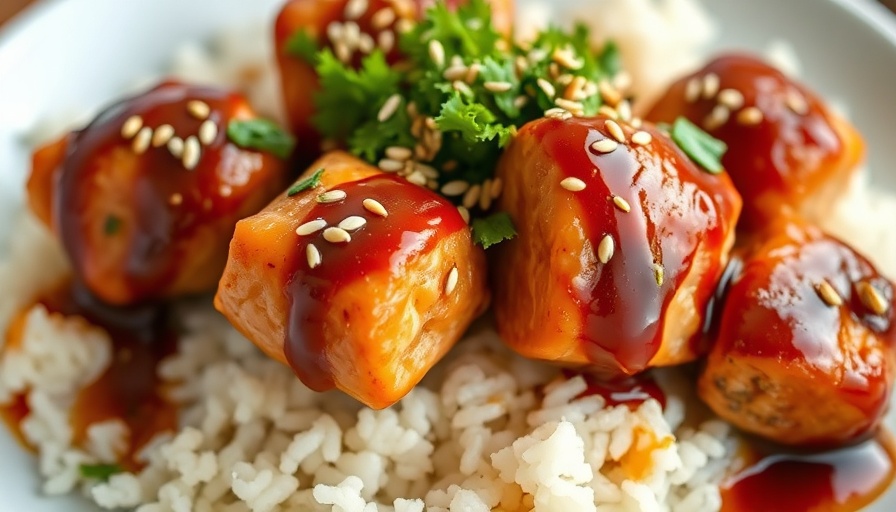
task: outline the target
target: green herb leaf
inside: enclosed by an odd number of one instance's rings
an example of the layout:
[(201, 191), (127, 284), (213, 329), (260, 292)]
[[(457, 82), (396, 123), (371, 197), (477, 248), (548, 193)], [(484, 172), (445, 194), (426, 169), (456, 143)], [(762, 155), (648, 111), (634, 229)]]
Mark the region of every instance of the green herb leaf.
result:
[(610, 76), (615, 76), (623, 70), (621, 58), (617, 44), (614, 41), (610, 40), (604, 46), (598, 59), (601, 69), (605, 73)]
[(513, 239), (517, 234), (512, 221), (508, 213), (504, 212), (498, 212), (487, 217), (473, 220), (472, 225), (472, 230), (474, 242), (486, 249), (505, 240)]
[(270, 120), (261, 119), (241, 120), (234, 119), (230, 121), (227, 127), (228, 138), (239, 147), (269, 152), (279, 158), (284, 159), (289, 157), (295, 145), (295, 138)]
[(316, 187), (320, 185), (320, 179), (325, 170), (324, 168), (318, 168), (311, 176), (296, 183), (288, 189), (287, 196), (291, 197), (298, 194), (303, 191)]
[(455, 94), (442, 105), (441, 114), (435, 119), (442, 131), (458, 131), (467, 142), (481, 142), (494, 140), (497, 136), (500, 147), (506, 146), (514, 132), (514, 128), (505, 126), (496, 122), (496, 116), (482, 103), (473, 102), (458, 93)]
[(673, 141), (696, 163), (712, 174), (719, 174), (724, 170), (720, 160), (728, 148), (723, 141), (716, 139), (688, 120), (683, 117), (678, 117), (673, 124), (670, 135)]
[(118, 464), (81, 464), (79, 467), (79, 472), (83, 478), (97, 480), (105, 482), (113, 475), (123, 472), (123, 470)]
[(105, 220), (103, 228), (104, 234), (110, 236), (118, 233), (121, 227), (122, 222), (120, 218), (114, 215), (108, 215)]
[(317, 42), (307, 29), (303, 28), (293, 33), (284, 43), (284, 49), (288, 54), (302, 59), (309, 63), (316, 63), (317, 59), (317, 53), (319, 49)]

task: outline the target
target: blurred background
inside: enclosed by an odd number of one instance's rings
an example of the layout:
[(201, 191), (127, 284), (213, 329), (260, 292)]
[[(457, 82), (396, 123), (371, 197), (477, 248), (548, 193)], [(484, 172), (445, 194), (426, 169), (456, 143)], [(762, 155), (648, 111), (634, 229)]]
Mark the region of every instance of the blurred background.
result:
[[(0, 0), (0, 25), (29, 4), (36, 0)], [(878, 0), (883, 4), (895, 12), (896, 12), (896, 0)]]

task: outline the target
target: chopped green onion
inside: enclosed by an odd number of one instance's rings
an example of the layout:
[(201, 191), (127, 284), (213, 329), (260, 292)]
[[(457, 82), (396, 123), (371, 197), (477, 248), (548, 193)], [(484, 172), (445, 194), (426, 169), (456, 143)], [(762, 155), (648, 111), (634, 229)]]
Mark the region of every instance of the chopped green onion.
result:
[(123, 472), (123, 470), (118, 464), (81, 464), (79, 467), (79, 472), (83, 478), (88, 479), (97, 480), (105, 482), (113, 475)]
[(325, 170), (324, 168), (319, 168), (309, 177), (298, 182), (288, 189), (287, 196), (291, 197), (311, 188), (317, 187), (320, 183), (320, 179)]
[(670, 135), (673, 141), (696, 163), (712, 174), (720, 174), (724, 169), (721, 163), (721, 159), (727, 149), (727, 144), (713, 137), (685, 118), (679, 116), (673, 124)]
[(230, 120), (227, 129), (228, 138), (239, 147), (259, 150), (268, 152), (282, 159), (288, 158), (292, 152), (295, 142), (294, 138), (276, 124), (268, 120), (262, 119), (240, 120)]
[(503, 241), (514, 238), (517, 234), (512, 221), (508, 213), (504, 212), (498, 212), (487, 217), (476, 219), (472, 221), (472, 231), (474, 242), (486, 249)]
[(284, 50), (289, 54), (300, 58), (309, 63), (316, 63), (316, 55), (319, 50), (318, 43), (308, 30), (303, 28), (293, 33), (284, 43)]

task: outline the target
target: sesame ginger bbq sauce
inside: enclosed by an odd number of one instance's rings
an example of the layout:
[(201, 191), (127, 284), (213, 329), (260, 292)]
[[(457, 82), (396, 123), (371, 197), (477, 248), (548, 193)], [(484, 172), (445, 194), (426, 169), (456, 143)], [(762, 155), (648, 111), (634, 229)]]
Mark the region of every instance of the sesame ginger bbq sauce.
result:
[[(401, 276), (403, 263), (416, 255), (429, 251), (434, 244), (451, 234), (468, 227), (453, 205), (422, 187), (409, 186), (405, 180), (391, 175), (375, 175), (364, 179), (340, 185), (337, 190), (344, 192), (344, 197), (333, 202), (316, 204), (304, 220), (323, 219), (331, 227), (350, 217), (357, 216), (367, 220), (359, 229), (349, 230), (350, 242), (329, 241), (327, 229), (308, 236), (297, 236), (297, 246), (291, 260), (285, 263), (292, 277), (286, 292), (290, 298), (290, 309), (285, 350), (287, 361), (303, 382), (312, 389), (325, 390), (333, 387), (327, 348), (320, 342), (328, 338), (322, 330), (328, 302), (341, 288), (374, 272), (385, 271)], [(318, 262), (311, 269), (309, 251), (317, 252)], [(351, 311), (343, 310), (345, 323), (352, 323)], [(380, 204), (385, 211), (370, 207), (370, 198)]]
[[(73, 446), (83, 446), (87, 441), (87, 430), (93, 424), (116, 419), (123, 421), (129, 429), (128, 448), (119, 463), (125, 470), (138, 470), (142, 465), (136, 458), (137, 453), (156, 435), (165, 432), (175, 432), (177, 428), (177, 408), (164, 398), (162, 386), (157, 374), (157, 366), (162, 359), (175, 352), (177, 341), (174, 330), (167, 325), (165, 309), (154, 306), (145, 306), (122, 308), (111, 307), (100, 302), (79, 284), (68, 280), (38, 297), (34, 304), (45, 307), (48, 313), (82, 317), (92, 325), (104, 329), (111, 339), (112, 349), (109, 367), (93, 382), (80, 391), (71, 408), (69, 419), (73, 435)], [(3, 414), (22, 443), (27, 446), (21, 434), (20, 423), (29, 412), (24, 396), (20, 396), (9, 406), (4, 407)], [(7, 333), (10, 339), (21, 339), (21, 329), (28, 307), (22, 310)]]

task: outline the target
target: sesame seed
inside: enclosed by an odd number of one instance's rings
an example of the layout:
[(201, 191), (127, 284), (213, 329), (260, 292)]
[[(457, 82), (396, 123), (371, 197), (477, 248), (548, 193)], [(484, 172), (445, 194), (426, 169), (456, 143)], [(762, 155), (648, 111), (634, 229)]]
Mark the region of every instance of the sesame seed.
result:
[(487, 81), (483, 84), (486, 90), (497, 93), (506, 92), (513, 88), (511, 82), (501, 81)]
[(201, 120), (205, 120), (210, 114), (211, 110), (208, 104), (202, 101), (198, 100), (192, 100), (187, 102), (186, 106), (188, 113), (197, 119)]
[(403, 18), (398, 20), (395, 25), (396, 31), (400, 33), (404, 33), (408, 32), (414, 28), (415, 24), (412, 20)]
[(364, 217), (358, 216), (349, 216), (339, 222), (338, 227), (346, 231), (354, 231), (359, 229), (365, 225), (367, 221)]
[(548, 118), (562, 120), (566, 120), (571, 118), (572, 114), (568, 111), (558, 107), (548, 109), (544, 112), (544, 116)]
[(444, 48), (440, 41), (434, 39), (429, 42), (428, 46), (428, 50), (430, 58), (436, 65), (436, 67), (440, 68), (444, 66), (445, 60), (445, 55)]
[(711, 131), (723, 126), (728, 120), (730, 116), (730, 110), (723, 105), (719, 104), (714, 107), (710, 113), (704, 120), (703, 124), (706, 129)]
[(344, 12), (345, 19), (355, 20), (361, 17), (368, 10), (368, 0), (349, 0), (346, 5)]
[(521, 56), (517, 56), (514, 62), (516, 74), (519, 76), (526, 72), (528, 70), (529, 64), (525, 57)]
[(607, 105), (602, 105), (598, 110), (598, 114), (608, 117), (615, 120), (619, 118), (619, 114), (614, 108)]
[(458, 65), (451, 65), (443, 72), (443, 76), (446, 80), (453, 81), (461, 80), (465, 78), (468, 71), (468, 67), (462, 64)]
[(605, 264), (613, 257), (615, 250), (615, 244), (613, 238), (609, 235), (605, 235), (600, 242), (598, 248), (598, 257), (601, 263)]
[(620, 126), (616, 121), (612, 120), (606, 120), (604, 123), (605, 128), (609, 133), (617, 142), (622, 143), (626, 141), (624, 132)]
[(467, 83), (459, 80), (455, 80), (452, 84), (452, 87), (457, 91), (466, 96), (471, 97), (475, 95), (472, 90)]
[(620, 210), (627, 213), (631, 211), (631, 207), (627, 200), (617, 195), (613, 195), (612, 200), (615, 206)]
[(857, 284), (860, 299), (863, 305), (876, 315), (883, 315), (888, 311), (889, 307), (884, 296), (875, 286), (868, 282), (864, 281)]
[(744, 97), (742, 93), (735, 89), (727, 88), (720, 91), (717, 98), (718, 102), (732, 110), (736, 110), (742, 107), (744, 102)]
[(324, 220), (319, 218), (314, 220), (306, 222), (299, 226), (296, 230), (296, 234), (300, 236), (306, 236), (317, 232), (323, 229), (327, 226), (327, 222)]
[(790, 110), (799, 115), (804, 115), (808, 113), (808, 105), (804, 96), (799, 92), (794, 89), (788, 89), (786, 97), (786, 105)]
[(762, 111), (757, 108), (752, 106), (743, 109), (737, 113), (737, 119), (738, 123), (748, 126), (759, 124), (763, 119)]
[(479, 63), (474, 63), (469, 66), (466, 75), (465, 73), (464, 81), (468, 84), (474, 83), (480, 72), (482, 67)]
[(518, 108), (516, 109), (521, 109), (528, 104), (529, 100), (528, 96), (521, 95), (514, 98), (513, 103), (514, 107)]
[(449, 272), (445, 283), (444, 290), (446, 295), (452, 293), (456, 287), (458, 283), (459, 273), (457, 267), (453, 266)]
[(393, 116), (399, 107), (401, 102), (401, 96), (396, 93), (389, 97), (384, 103), (377, 115), (377, 121), (384, 122)]
[(652, 140), (652, 136), (649, 132), (643, 131), (638, 131), (631, 135), (631, 142), (638, 145), (646, 145), (650, 144)]
[(394, 160), (400, 161), (404, 161), (409, 159), (413, 156), (413, 152), (410, 148), (399, 146), (391, 146), (386, 148), (385, 153), (388, 158)]
[(549, 82), (543, 78), (537, 78), (537, 84), (539, 87), (549, 98), (553, 99), (556, 93), (554, 86)]
[(163, 124), (155, 129), (152, 137), (151, 144), (154, 147), (160, 147), (167, 144), (172, 137), (174, 136), (175, 132), (174, 128), (169, 124)]
[(366, 33), (363, 33), (359, 35), (357, 44), (358, 50), (365, 54), (369, 54), (373, 52), (374, 49), (377, 45), (371, 35)]
[(564, 91), (563, 98), (574, 100), (579, 100), (584, 99), (583, 89), (588, 80), (582, 76), (574, 76)]
[(348, 21), (343, 24), (343, 28), (341, 42), (350, 48), (356, 48), (358, 45), (361, 32), (360, 26), (355, 21)]
[(629, 123), (633, 129), (640, 129), (642, 125), (642, 119), (638, 117), (633, 117)]
[(822, 300), (829, 306), (838, 307), (842, 305), (843, 301), (841, 297), (827, 280), (823, 280), (816, 285), (816, 290)]
[(379, 10), (371, 17), (370, 22), (372, 27), (376, 30), (381, 30), (386, 28), (396, 20), (396, 15), (394, 10), (388, 7)]
[(210, 120), (205, 120), (200, 126), (198, 134), (200, 142), (205, 145), (209, 145), (213, 143), (217, 137), (218, 133), (218, 127), (214, 122)]
[(618, 144), (615, 140), (608, 138), (596, 141), (589, 146), (595, 151), (599, 153), (610, 153), (616, 150), (618, 146)]
[(184, 146), (182, 158), (182, 165), (188, 170), (193, 170), (198, 164), (201, 157), (201, 148), (198, 139), (194, 136), (189, 136), (184, 142)]
[(426, 177), (421, 171), (415, 170), (406, 177), (407, 181), (413, 184), (420, 186), (426, 186), (428, 181)]
[(174, 136), (169, 140), (167, 144), (167, 148), (174, 157), (179, 159), (182, 158), (184, 149), (184, 142), (180, 137)]
[(149, 148), (153, 134), (153, 130), (148, 127), (142, 127), (132, 141), (132, 149), (137, 155), (144, 153)]
[(503, 180), (499, 177), (497, 177), (492, 180), (490, 194), (494, 200), (499, 197), (502, 191), (503, 185)]
[(384, 206), (376, 200), (371, 198), (365, 198), (362, 203), (363, 207), (370, 212), (381, 217), (387, 217), (388, 213)]
[(598, 89), (602, 97), (608, 105), (614, 106), (618, 104), (623, 98), (621, 93), (616, 89), (612, 85), (608, 80), (601, 80), (598, 84)]
[(454, 180), (446, 183), (442, 186), (441, 191), (442, 194), (448, 196), (458, 196), (464, 194), (470, 187), (470, 183), (466, 181), (462, 180)]
[(342, 190), (337, 189), (333, 189), (322, 193), (317, 196), (316, 199), (317, 202), (322, 204), (333, 203), (338, 202), (344, 200), (347, 196), (346, 192)]
[(686, 102), (691, 103), (698, 99), (702, 89), (702, 84), (698, 78), (695, 77), (688, 80), (685, 86), (685, 90), (684, 97)]
[(491, 186), (490, 180), (486, 180), (482, 185), (482, 190), (479, 197), (479, 208), (483, 211), (489, 210), (492, 204), (492, 197), (490, 193), (489, 193)]
[(584, 107), (582, 103), (561, 98), (554, 99), (557, 106), (569, 111), (574, 114), (581, 115), (584, 113)]
[(653, 263), (653, 269), (657, 286), (662, 286), (664, 281), (664, 267), (657, 263)]
[(469, 211), (466, 207), (462, 206), (458, 206), (457, 209), (462, 218), (466, 224), (469, 224), (470, 220), (470, 215)]
[(223, 197), (229, 197), (231, 196), (233, 191), (231, 186), (225, 184), (220, 186), (219, 190), (219, 194)]
[(343, 41), (339, 40), (333, 44), (333, 47), (335, 54), (340, 61), (346, 63), (350, 61), (352, 55), (352, 51), (347, 44)]
[(395, 37), (394, 32), (390, 31), (383, 31), (378, 34), (377, 39), (377, 43), (380, 48), (384, 53), (388, 53), (394, 48), (395, 42)]
[(569, 191), (576, 192), (584, 190), (586, 186), (585, 182), (578, 178), (572, 177), (568, 177), (563, 179), (560, 183), (561, 187)]
[(178, 193), (173, 193), (169, 198), (169, 204), (176, 206), (182, 204), (183, 200), (183, 198), (182, 194)]
[(306, 258), (309, 268), (313, 269), (321, 264), (321, 255), (319, 251), (314, 244), (308, 244), (306, 247)]
[(137, 115), (132, 115), (124, 122), (121, 128), (121, 135), (126, 139), (130, 139), (135, 136), (136, 136), (143, 126), (143, 120), (141, 116)]
[(564, 49), (557, 49), (553, 52), (552, 57), (553, 61), (566, 68), (572, 70), (577, 70), (583, 67), (584, 63), (581, 59), (576, 58), (573, 51), (569, 48)]
[(346, 243), (351, 241), (351, 235), (345, 230), (341, 228), (337, 227), (327, 227), (323, 232), (323, 238), (327, 241), (331, 243)]
[(471, 186), (464, 195), (462, 200), (462, 204), (465, 208), (469, 209), (473, 207), (478, 203), (481, 192), (482, 187), (478, 184)]
[(702, 90), (702, 94), (704, 99), (710, 99), (714, 97), (718, 92), (720, 84), (720, 80), (718, 75), (714, 73), (709, 73), (703, 76)]
[(435, 180), (430, 180), (432, 179), (428, 180), (426, 185), (429, 189), (434, 191), (438, 189), (438, 182)]
[(344, 30), (342, 23), (338, 21), (334, 21), (329, 24), (326, 29), (326, 33), (329, 40), (333, 43), (343, 40)]
[(632, 116), (631, 103), (627, 100), (623, 100), (616, 106), (616, 110), (620, 119), (624, 121), (629, 121)]

